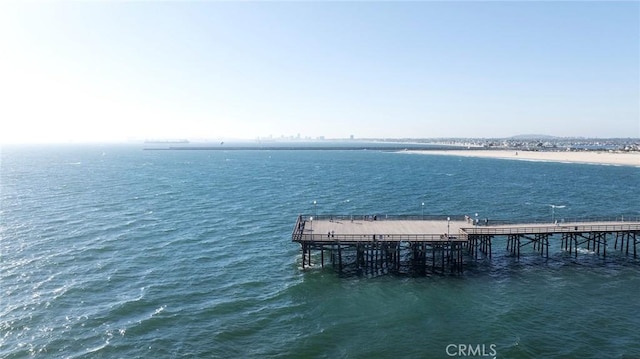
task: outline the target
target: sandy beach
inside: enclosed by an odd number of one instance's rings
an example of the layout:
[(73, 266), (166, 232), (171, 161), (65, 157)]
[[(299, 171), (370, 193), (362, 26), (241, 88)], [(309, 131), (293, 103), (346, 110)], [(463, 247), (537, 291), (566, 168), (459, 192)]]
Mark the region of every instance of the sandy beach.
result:
[(440, 150), (436, 151), (407, 151), (407, 152), (431, 155), (448, 155), (453, 156), (476, 157), (503, 159), (537, 161), (596, 164), (603, 165), (632, 166), (640, 167), (640, 153), (636, 152), (622, 152), (588, 151), (573, 152), (563, 151), (556, 152), (534, 151), (495, 150)]

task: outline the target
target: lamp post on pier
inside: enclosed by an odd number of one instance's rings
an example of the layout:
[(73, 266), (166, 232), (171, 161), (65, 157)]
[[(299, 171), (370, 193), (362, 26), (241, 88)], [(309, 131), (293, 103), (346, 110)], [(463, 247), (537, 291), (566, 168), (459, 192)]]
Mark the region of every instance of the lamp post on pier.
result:
[(425, 203), (423, 202), (421, 203), (422, 211), (422, 220), (424, 220), (424, 207)]
[(447, 238), (449, 241), (450, 237), (450, 217), (447, 217)]

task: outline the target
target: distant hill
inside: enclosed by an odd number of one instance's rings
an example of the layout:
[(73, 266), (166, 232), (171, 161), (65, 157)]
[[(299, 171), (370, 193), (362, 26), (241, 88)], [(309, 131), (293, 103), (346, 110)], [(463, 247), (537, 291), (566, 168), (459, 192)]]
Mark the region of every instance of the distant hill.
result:
[(518, 135), (510, 137), (509, 139), (520, 140), (551, 140), (559, 138), (557, 137), (548, 135), (536, 134), (521, 134), (523, 135)]

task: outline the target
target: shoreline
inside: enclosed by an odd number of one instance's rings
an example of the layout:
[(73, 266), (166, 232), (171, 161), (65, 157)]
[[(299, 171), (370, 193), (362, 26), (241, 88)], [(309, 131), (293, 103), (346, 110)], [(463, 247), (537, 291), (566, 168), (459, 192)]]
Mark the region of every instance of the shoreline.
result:
[(640, 153), (636, 152), (618, 152), (596, 151), (560, 151), (556, 152), (548, 151), (528, 151), (506, 150), (442, 150), (422, 151), (410, 150), (404, 152), (409, 153), (431, 155), (443, 155), (465, 157), (488, 158), (514, 160), (569, 163), (576, 163), (600, 165), (629, 166), (640, 167)]

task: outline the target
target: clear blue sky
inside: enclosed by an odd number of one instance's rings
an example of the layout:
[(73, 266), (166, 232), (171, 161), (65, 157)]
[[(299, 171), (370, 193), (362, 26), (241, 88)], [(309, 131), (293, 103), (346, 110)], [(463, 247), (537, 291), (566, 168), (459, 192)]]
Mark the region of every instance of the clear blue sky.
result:
[(499, 137), (530, 133), (563, 136), (608, 137), (640, 137), (640, 2), (365, 2), (311, 3), (202, 2), (78, 3), (0, 4), (0, 79), (2, 128), (0, 142), (115, 141), (130, 138), (249, 138), (286, 135), (341, 137)]

